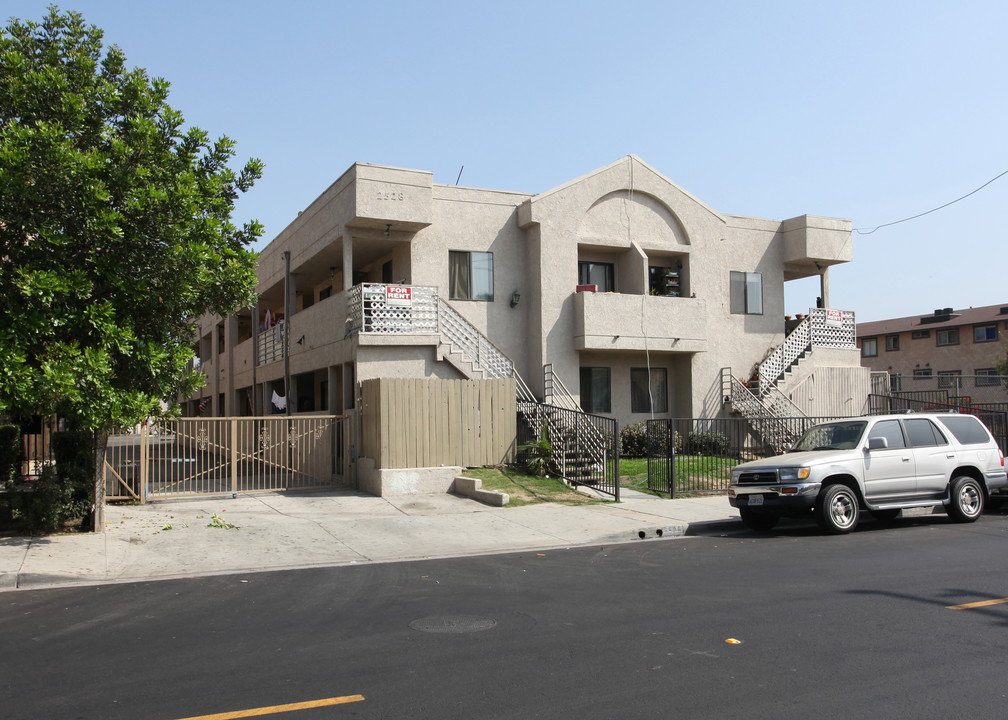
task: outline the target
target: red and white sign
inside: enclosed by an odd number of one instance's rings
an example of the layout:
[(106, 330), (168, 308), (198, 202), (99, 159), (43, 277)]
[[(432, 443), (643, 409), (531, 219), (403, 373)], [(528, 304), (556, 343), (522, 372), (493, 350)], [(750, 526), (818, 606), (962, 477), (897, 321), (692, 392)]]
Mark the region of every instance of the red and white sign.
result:
[(412, 303), (412, 287), (408, 286), (390, 285), (386, 287), (386, 301), (389, 306), (397, 306), (410, 307)]
[(842, 325), (842, 311), (834, 309), (825, 309), (825, 325), (831, 325), (838, 326)]

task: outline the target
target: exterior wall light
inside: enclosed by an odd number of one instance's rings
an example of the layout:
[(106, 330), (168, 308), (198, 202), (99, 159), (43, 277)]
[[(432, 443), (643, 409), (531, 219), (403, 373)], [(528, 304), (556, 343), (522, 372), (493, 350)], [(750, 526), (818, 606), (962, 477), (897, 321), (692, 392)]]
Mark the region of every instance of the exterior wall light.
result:
[(520, 294), (517, 290), (512, 293), (510, 303), (510, 307), (513, 308), (519, 303), (520, 299)]

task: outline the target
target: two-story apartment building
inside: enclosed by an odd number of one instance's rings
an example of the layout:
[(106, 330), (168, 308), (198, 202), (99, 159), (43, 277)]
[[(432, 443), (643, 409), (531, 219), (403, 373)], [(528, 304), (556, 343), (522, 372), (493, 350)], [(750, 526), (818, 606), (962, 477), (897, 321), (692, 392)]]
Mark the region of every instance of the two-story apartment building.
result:
[[(829, 313), (798, 352), (805, 367), (792, 383), (808, 382), (821, 369), (816, 392), (799, 392), (791, 398), (808, 414), (859, 413), (869, 389), (854, 343), (853, 313), (829, 310), (829, 267), (852, 259), (850, 221), (806, 215), (782, 221), (725, 214), (707, 206), (635, 156), (629, 156), (544, 193), (535, 194), (435, 184), (429, 172), (355, 163), (264, 249), (259, 261), (258, 305), (229, 318), (202, 317), (198, 350), (207, 386), (185, 403), (186, 414), (265, 415), (287, 402), (293, 412), (341, 412), (354, 407), (357, 382), (378, 377), (467, 378), (515, 373), (539, 399), (556, 394), (559, 380), (583, 409), (630, 423), (654, 417), (714, 417), (725, 412), (725, 372), (745, 380), (785, 342), (784, 282), (797, 278), (821, 277), (819, 307), (810, 313)], [(822, 343), (834, 328), (848, 339)], [(798, 362), (789, 356), (772, 376)]]
[(994, 367), (996, 362), (1005, 357), (1005, 340), (1008, 336), (1008, 306), (995, 305), (959, 310), (948, 308), (937, 309), (929, 314), (862, 323), (857, 324), (858, 344), (864, 365), (874, 372), (887, 374), (888, 390), (899, 393), (928, 392), (934, 390), (950, 391), (950, 396), (965, 397), (982, 402), (1005, 402), (1008, 398), (1003, 391), (1004, 384)]

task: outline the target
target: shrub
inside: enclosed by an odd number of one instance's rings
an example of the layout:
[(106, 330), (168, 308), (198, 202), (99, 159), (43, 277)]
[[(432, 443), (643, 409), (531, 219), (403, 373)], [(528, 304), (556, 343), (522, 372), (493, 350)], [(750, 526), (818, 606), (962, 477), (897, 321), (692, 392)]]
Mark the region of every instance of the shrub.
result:
[(725, 456), (729, 454), (730, 443), (728, 437), (722, 433), (714, 431), (694, 431), (689, 433), (683, 451), (688, 454), (718, 456)]
[[(665, 441), (660, 438), (649, 440), (653, 443), (657, 443), (658, 447), (649, 447), (649, 441), (647, 429), (647, 421), (624, 426), (620, 432), (621, 456), (632, 457), (665, 456), (666, 450)], [(683, 451), (681, 437), (677, 431), (673, 431), (672, 443), (674, 453), (679, 453)]]
[(88, 513), (90, 506), (87, 502), (76, 498), (74, 488), (57, 475), (54, 466), (47, 464), (42, 469), (40, 476), (33, 484), (32, 489), (15, 493), (12, 499), (15, 512), (24, 522), (28, 530), (33, 533), (52, 532), (62, 527), (66, 521), (79, 519)]
[(94, 472), (93, 437), (89, 432), (55, 432), (50, 439), (55, 465), (48, 463), (43, 466), (39, 478), (28, 488), (11, 494), (11, 505), (14, 513), (31, 533), (44, 533), (59, 530), (68, 522), (83, 519), (82, 525), (87, 522), (93, 502), (93, 476)]
[(518, 449), (520, 463), (530, 475), (545, 476), (552, 470), (553, 462), (553, 456), (552, 445), (550, 441), (548, 425), (544, 422), (541, 429), (539, 440), (522, 445)]
[(624, 426), (620, 431), (620, 455), (626, 457), (646, 457), (648, 454), (647, 442), (648, 444), (647, 425), (645, 421)]

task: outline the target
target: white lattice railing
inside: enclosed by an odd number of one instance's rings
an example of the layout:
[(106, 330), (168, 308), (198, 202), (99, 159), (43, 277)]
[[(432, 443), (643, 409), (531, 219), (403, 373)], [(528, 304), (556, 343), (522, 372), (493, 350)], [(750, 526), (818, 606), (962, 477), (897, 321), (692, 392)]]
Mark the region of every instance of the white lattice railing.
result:
[(813, 347), (856, 348), (855, 315), (853, 311), (842, 311), (817, 308), (810, 309), (809, 313), (785, 338), (784, 342), (773, 351), (759, 366), (757, 372), (760, 394), (766, 394), (773, 388), (787, 370), (806, 352)]
[(432, 287), (392, 285), (366, 283), (355, 286), (348, 291), (347, 304), (349, 316), (348, 333), (383, 334), (436, 334), (438, 330), (438, 298), (437, 289)]
[[(488, 378), (502, 378), (517, 377), (512, 360), (456, 310), (439, 296), (436, 287), (392, 285), (366, 283), (352, 287), (348, 293), (349, 334), (436, 334)], [(518, 391), (519, 399), (535, 399), (524, 383), (519, 383)]]

